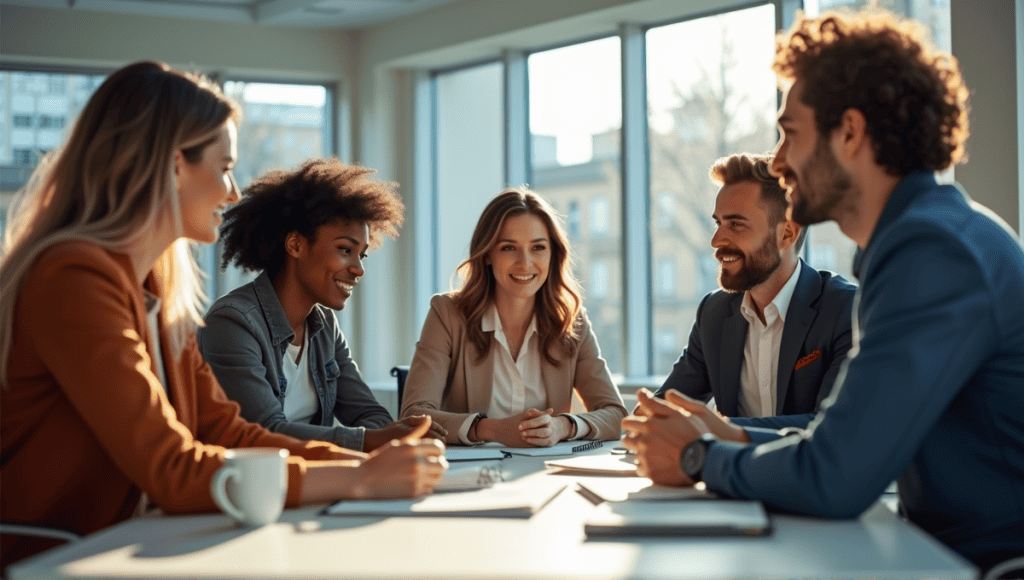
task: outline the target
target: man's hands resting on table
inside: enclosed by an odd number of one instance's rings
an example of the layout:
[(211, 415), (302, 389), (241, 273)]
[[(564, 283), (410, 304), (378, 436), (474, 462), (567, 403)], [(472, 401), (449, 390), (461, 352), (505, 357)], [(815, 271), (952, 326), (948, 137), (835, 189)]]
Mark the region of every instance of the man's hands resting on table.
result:
[(729, 420), (700, 402), (671, 389), (666, 395), (666, 402), (656, 398), (646, 388), (638, 392), (638, 405), (633, 414), (623, 420), (622, 427), (627, 433), (622, 443), (636, 454), (639, 475), (648, 477), (656, 484), (679, 486), (690, 485), (694, 483), (682, 470), (680, 459), (681, 452), (688, 444), (706, 433), (710, 433), (719, 439), (747, 443), (751, 441), (745, 430), (733, 424)]

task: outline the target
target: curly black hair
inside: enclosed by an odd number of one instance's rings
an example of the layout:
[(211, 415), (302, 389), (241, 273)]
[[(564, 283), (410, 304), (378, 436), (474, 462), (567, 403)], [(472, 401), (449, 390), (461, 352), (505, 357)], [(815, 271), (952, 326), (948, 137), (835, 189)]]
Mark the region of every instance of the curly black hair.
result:
[(875, 148), (875, 161), (893, 175), (901, 176), (915, 170), (942, 170), (965, 159), (964, 144), (969, 134), (968, 93), (954, 56), (935, 50), (926, 40), (927, 32), (918, 24), (879, 9), (850, 14), (828, 13), (814, 19), (805, 18), (798, 21), (790, 31), (777, 37), (773, 68), (782, 81), (802, 81), (800, 100), (814, 110), (817, 129), (825, 136), (840, 124), (844, 111), (853, 108), (865, 115), (868, 134)]
[(295, 171), (271, 170), (253, 181), (242, 193), (242, 200), (227, 210), (220, 231), (224, 249), (222, 268), (232, 262), (248, 271), (264, 270), (273, 277), (285, 263), (285, 239), (293, 231), (312, 241), (320, 227), (337, 219), (343, 219), (365, 223), (369, 230), (369, 246), (374, 249), (382, 243), (380, 233), (395, 239), (404, 219), (404, 204), (396, 192), (397, 184), (370, 179), (373, 169), (343, 163), (334, 158), (308, 160)]

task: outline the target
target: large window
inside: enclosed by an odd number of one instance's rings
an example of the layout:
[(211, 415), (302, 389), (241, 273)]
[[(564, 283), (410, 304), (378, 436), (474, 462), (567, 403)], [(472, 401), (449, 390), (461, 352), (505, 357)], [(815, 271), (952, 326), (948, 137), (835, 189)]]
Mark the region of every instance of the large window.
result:
[[(332, 120), (333, 102), (332, 91), (324, 85), (309, 85), (229, 81), (224, 84), (224, 92), (242, 105), (244, 117), (239, 133), (239, 162), (234, 172), (241, 187), (268, 169), (294, 167), (308, 158), (327, 156), (333, 152), (334, 124)], [(0, 71), (0, 215), (0, 227), (6, 226), (7, 210), (15, 193), (25, 185), (42, 156), (61, 144), (77, 117), (105, 76), (41, 72)], [(253, 278), (232, 268), (223, 273), (219, 271), (220, 254), (216, 246), (199, 245), (197, 255), (200, 265), (209, 276), (206, 293), (214, 298)]]
[(7, 210), (15, 193), (25, 185), (42, 157), (60, 144), (92, 94), (105, 77), (96, 75), (0, 70), (0, 232), (6, 225)]
[[(224, 93), (238, 102), (243, 110), (243, 120), (239, 128), (238, 162), (233, 173), (240, 188), (245, 188), (254, 178), (271, 169), (293, 169), (308, 159), (329, 156), (334, 152), (333, 93), (328, 86), (316, 84), (292, 84), (227, 80), (223, 85)], [(211, 276), (207, 293), (215, 298), (253, 279), (256, 275), (231, 267), (220, 271), (220, 253), (218, 246), (203, 246), (200, 251), (200, 264)]]
[[(855, 243), (842, 233), (835, 222), (827, 222), (810, 227), (807, 239), (807, 259), (809, 264), (816, 268), (830, 270), (840, 274), (852, 282), (856, 282), (852, 275), (852, 265), (856, 247)], [(909, 0), (900, 0), (881, 3), (888, 10), (913, 18), (927, 27), (930, 32), (933, 41), (940, 50), (951, 52), (950, 6), (948, 0), (913, 1)], [(804, 0), (805, 10), (809, 16), (815, 16), (822, 11), (847, 8), (858, 9), (868, 5), (868, 0)], [(953, 169), (949, 168), (950, 180)]]
[[(653, 318), (662, 324), (655, 345), (653, 367), (656, 374), (667, 374), (682, 351), (699, 302), (706, 293), (717, 288), (717, 261), (704, 259), (713, 252), (709, 244), (715, 228), (711, 217), (718, 188), (707, 175), (716, 159), (737, 152), (768, 152), (775, 144), (776, 83), (770, 67), (774, 51), (775, 10), (773, 5), (765, 5), (655, 28), (647, 31), (648, 134), (650, 154), (650, 191), (658, 194), (651, 197), (651, 246), (657, 291), (653, 293)], [(680, 264), (679, 273), (671, 283), (665, 282), (669, 264)], [(665, 323), (675, 324), (675, 332), (667, 333)], [(669, 346), (667, 337), (676, 337), (678, 342)]]
[[(613, 373), (623, 372), (621, 211), (621, 189), (619, 185), (621, 102), (620, 42), (618, 36), (531, 54), (528, 60), (532, 188), (546, 198), (562, 216), (570, 218), (571, 241), (576, 259), (576, 276), (584, 286), (586, 307), (603, 354)], [(580, 225), (580, 207), (585, 217)]]
[(436, 218), (437, 262), (435, 291), (448, 291), (451, 283), (457, 289), (460, 285), (458, 278), (453, 276), (458, 265), (467, 258), (473, 230), (484, 208), (504, 187), (503, 101), (502, 97), (503, 67), (502, 63), (490, 63), (469, 68), (442, 73), (436, 76), (436, 135), (438, 210)]
[[(779, 95), (772, 65), (776, 30), (790, 26), (796, 6), (787, 0), (754, 2), (735, 9), (670, 23), (622, 23), (614, 36), (543, 50), (520, 45), (505, 53), (505, 62), (514, 73), (526, 54), (526, 83), (497, 64), (453, 73), (435, 73), (438, 108), (435, 128), (439, 212), (434, 231), (440, 249), (447, 248), (444, 240), (469, 227), (455, 220), (473, 221), (491, 193), (477, 187), (478, 200), (459, 188), (444, 185), (454, 167), (482, 173), (475, 185), (497, 181), (500, 175), (521, 175), (563, 215), (575, 256), (574, 270), (584, 289), (585, 303), (609, 368), (628, 384), (648, 384), (667, 374), (685, 347), (700, 299), (717, 288), (718, 264), (709, 243), (714, 232), (712, 215), (718, 188), (707, 175), (716, 159), (739, 152), (768, 153), (778, 143), (775, 122)], [(832, 223), (811, 228), (806, 256), (812, 266), (849, 274), (854, 246)], [(930, 25), (939, 47), (949, 50), (949, 0), (903, 0), (882, 3)], [(804, 0), (808, 14), (843, 4), (862, 6), (867, 0)], [(520, 140), (523, 116), (528, 116), (528, 138)], [(528, 149), (524, 168), (516, 153)], [(452, 263), (435, 270), (449, 276)], [(473, 86), (451, 90), (462, 79)], [(526, 94), (527, 107), (518, 107)], [(476, 113), (487, 107), (487, 117)]]

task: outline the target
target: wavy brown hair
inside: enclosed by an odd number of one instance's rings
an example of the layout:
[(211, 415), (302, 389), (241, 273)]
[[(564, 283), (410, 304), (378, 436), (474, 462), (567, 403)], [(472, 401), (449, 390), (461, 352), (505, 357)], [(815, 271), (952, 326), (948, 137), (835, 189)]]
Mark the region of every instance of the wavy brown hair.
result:
[(892, 175), (903, 176), (914, 170), (942, 170), (965, 158), (964, 144), (969, 134), (968, 93), (955, 58), (934, 48), (927, 40), (927, 32), (918, 24), (882, 10), (874, 9), (852, 14), (827, 13), (815, 19), (801, 18), (788, 33), (779, 35), (773, 68), (782, 81), (802, 81), (800, 100), (814, 110), (817, 128), (822, 135), (827, 135), (840, 124), (844, 112), (851, 108), (860, 111), (866, 119), (867, 131), (875, 150), (875, 160)]
[(372, 179), (373, 169), (343, 163), (336, 158), (308, 160), (294, 171), (272, 170), (259, 177), (244, 190), (241, 200), (225, 212), (221, 232), (224, 248), (222, 268), (232, 262), (244, 269), (252, 271), (265, 270), (273, 278), (285, 262), (285, 239), (293, 230), (313, 242), (320, 227), (337, 219), (343, 219), (366, 224), (370, 233), (369, 246), (372, 250), (382, 244), (381, 234), (395, 239), (404, 219), (404, 204), (396, 192), (397, 184)]
[(488, 307), (494, 303), (496, 283), (491, 266), (486, 263), (486, 258), (495, 245), (506, 220), (510, 217), (526, 214), (538, 216), (548, 229), (551, 246), (551, 262), (547, 279), (537, 293), (534, 309), (542, 353), (547, 361), (557, 367), (560, 361), (550, 353), (557, 346), (571, 355), (578, 346), (582, 305), (581, 288), (572, 272), (570, 247), (559, 217), (549, 203), (534, 192), (524, 188), (510, 188), (503, 191), (486, 206), (478, 222), (471, 239), (469, 258), (458, 267), (456, 272), (463, 281), (462, 287), (453, 294), (456, 307), (467, 321), (467, 331), (481, 358), (485, 356), (490, 347), (491, 336), (481, 331), (481, 320)]

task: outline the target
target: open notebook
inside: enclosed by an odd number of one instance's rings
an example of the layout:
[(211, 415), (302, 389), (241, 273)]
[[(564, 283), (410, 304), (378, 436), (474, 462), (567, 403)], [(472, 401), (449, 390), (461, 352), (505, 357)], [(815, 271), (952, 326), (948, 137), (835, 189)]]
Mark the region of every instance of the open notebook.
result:
[(415, 499), (387, 500), (346, 500), (337, 502), (324, 510), (326, 515), (353, 516), (437, 516), (529, 518), (545, 506), (566, 487), (566, 483), (547, 479), (526, 480), (496, 483), (492, 486), (473, 490), (438, 493)]

